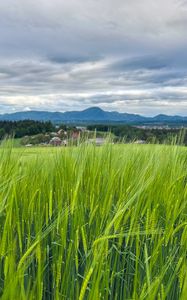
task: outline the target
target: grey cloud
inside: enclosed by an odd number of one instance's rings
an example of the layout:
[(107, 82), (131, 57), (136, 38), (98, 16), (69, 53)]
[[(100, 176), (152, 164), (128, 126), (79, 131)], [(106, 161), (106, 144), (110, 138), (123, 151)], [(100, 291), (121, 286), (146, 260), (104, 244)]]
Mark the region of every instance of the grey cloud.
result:
[(73, 107), (79, 109), (98, 104), (104, 108), (148, 114), (160, 112), (167, 110), (173, 113), (177, 111), (187, 115), (187, 56), (186, 52), (187, 40), (185, 33), (187, 14), (187, 2), (180, 0), (133, 0), (129, 1), (125, 0), (102, 0), (98, 1), (92, 0), (55, 0), (51, 1), (15, 0), (0, 1), (0, 111), (21, 110), (27, 108), (57, 110), (69, 110)]

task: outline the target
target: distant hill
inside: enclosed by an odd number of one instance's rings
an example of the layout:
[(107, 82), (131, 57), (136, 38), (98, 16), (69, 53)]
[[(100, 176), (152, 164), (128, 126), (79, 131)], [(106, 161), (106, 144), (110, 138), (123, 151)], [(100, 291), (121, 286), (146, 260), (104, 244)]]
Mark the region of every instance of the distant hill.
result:
[(107, 123), (114, 122), (130, 124), (140, 124), (149, 123), (153, 124), (168, 123), (187, 123), (187, 117), (178, 116), (174, 116), (160, 115), (153, 117), (146, 117), (136, 114), (121, 113), (114, 111), (111, 112), (105, 111), (98, 107), (92, 107), (82, 111), (71, 111), (62, 113), (62, 112), (35, 111), (18, 112), (9, 114), (0, 114), (0, 120), (16, 121), (21, 120), (25, 120), (50, 121), (54, 123), (63, 123), (61, 122), (68, 123)]

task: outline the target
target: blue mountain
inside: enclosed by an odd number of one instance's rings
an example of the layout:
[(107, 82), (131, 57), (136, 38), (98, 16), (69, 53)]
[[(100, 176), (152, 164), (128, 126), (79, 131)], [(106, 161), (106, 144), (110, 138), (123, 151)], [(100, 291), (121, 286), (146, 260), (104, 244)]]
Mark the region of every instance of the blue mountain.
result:
[(153, 117), (146, 117), (136, 114), (120, 113), (115, 111), (109, 112), (110, 111), (105, 111), (98, 107), (92, 107), (81, 111), (77, 111), (59, 112), (37, 111), (31, 111), (19, 112), (7, 114), (0, 114), (0, 120), (16, 121), (21, 120), (30, 119), (28, 120), (46, 121), (50, 121), (56, 123), (63, 122), (67, 123), (96, 122), (117, 122), (130, 124), (139, 123), (180, 123), (187, 122), (187, 117), (178, 116), (174, 116), (160, 115)]

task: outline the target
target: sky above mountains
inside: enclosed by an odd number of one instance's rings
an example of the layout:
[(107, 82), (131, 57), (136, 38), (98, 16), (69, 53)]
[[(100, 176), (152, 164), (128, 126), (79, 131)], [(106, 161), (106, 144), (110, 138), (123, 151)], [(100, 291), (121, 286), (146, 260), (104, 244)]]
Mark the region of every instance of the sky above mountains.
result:
[(186, 33), (187, 23), (187, 1), (181, 0), (114, 0), (36, 0), (8, 0), (0, 2), (0, 113), (27, 110), (47, 110), (52, 111), (81, 110), (91, 106), (99, 106), (104, 109), (109, 110), (147, 115), (155, 115), (161, 113), (187, 115), (187, 37)]

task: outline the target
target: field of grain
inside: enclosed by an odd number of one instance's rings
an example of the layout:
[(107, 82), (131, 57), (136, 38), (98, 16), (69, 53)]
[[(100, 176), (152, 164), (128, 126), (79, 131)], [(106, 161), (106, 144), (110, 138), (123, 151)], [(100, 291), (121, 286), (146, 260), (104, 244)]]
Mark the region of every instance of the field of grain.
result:
[(0, 148), (0, 298), (10, 300), (36, 300), (57, 299), (83, 300), (108, 299), (113, 300), (138, 299), (165, 299), (174, 300), (187, 298), (187, 148), (178, 146), (150, 145), (113, 145), (107, 144), (101, 148), (92, 145), (62, 148), (13, 149), (7, 146)]

